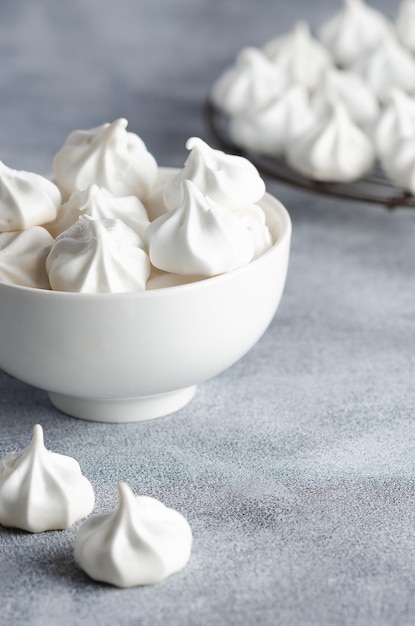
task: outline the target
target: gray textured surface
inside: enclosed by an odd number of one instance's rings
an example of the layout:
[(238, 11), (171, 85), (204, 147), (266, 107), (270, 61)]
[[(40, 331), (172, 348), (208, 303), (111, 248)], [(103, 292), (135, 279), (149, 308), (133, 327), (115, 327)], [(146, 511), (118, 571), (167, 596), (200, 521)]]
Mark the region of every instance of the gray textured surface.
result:
[[(0, 455), (27, 445), (33, 424), (42, 423), (48, 448), (76, 457), (96, 489), (98, 513), (115, 505), (117, 481), (126, 480), (136, 492), (154, 496), (186, 514), (195, 533), (192, 560), (183, 572), (155, 587), (119, 591), (93, 583), (72, 562), (72, 548), (76, 527), (64, 532), (51, 532), (36, 536), (0, 528), (0, 623), (18, 625), (126, 624), (239, 625), (407, 625), (415, 623), (415, 433), (414, 429), (415, 213), (403, 210), (391, 215), (379, 208), (325, 199), (273, 184), (268, 187), (285, 202), (293, 218), (292, 256), (286, 290), (278, 314), (265, 336), (244, 359), (220, 376), (203, 385), (190, 405), (172, 417), (142, 424), (112, 425), (89, 423), (65, 417), (51, 407), (45, 394), (0, 373)], [(143, 138), (162, 165), (180, 165), (185, 157), (184, 140), (192, 134), (206, 136), (200, 109), (210, 83), (246, 43), (259, 44), (306, 15), (314, 25), (339, 5), (332, 0), (261, 1), (235, 0), (118, 0), (74, 0), (70, 2), (6, 0), (0, 5), (0, 158), (11, 166), (45, 172), (69, 130), (91, 127), (123, 115)], [(392, 12), (394, 3), (384, 1), (376, 5)]]

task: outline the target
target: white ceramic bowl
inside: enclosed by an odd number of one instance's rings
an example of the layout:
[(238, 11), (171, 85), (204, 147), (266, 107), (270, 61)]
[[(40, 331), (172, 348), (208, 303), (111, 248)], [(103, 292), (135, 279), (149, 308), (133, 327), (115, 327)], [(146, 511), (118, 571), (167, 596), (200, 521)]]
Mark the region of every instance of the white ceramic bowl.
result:
[(226, 274), (193, 283), (136, 293), (94, 295), (40, 290), (0, 283), (0, 368), (21, 380), (48, 391), (51, 402), (64, 413), (86, 419), (110, 422), (135, 421), (157, 417), (176, 411), (190, 401), (198, 384), (222, 372), (249, 351), (268, 327), (277, 309), (285, 283), (290, 248), (291, 222), (286, 210), (278, 200), (267, 194), (260, 203), (266, 214), (267, 222), (276, 242), (270, 250), (247, 266)]

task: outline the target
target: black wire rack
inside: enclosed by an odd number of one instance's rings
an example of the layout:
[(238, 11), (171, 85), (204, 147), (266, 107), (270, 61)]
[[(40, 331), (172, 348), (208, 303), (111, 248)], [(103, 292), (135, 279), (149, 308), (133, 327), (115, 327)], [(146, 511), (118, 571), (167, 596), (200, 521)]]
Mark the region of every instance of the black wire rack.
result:
[(396, 186), (387, 179), (378, 165), (365, 177), (350, 183), (321, 182), (308, 179), (292, 169), (283, 158), (262, 156), (250, 151), (245, 150), (235, 144), (230, 137), (228, 129), (229, 123), (229, 118), (215, 107), (208, 99), (204, 107), (204, 113), (205, 121), (211, 135), (220, 148), (227, 152), (240, 155), (249, 159), (263, 175), (277, 181), (316, 193), (350, 200), (378, 204), (389, 210), (393, 210), (399, 207), (408, 208), (415, 208), (415, 196)]

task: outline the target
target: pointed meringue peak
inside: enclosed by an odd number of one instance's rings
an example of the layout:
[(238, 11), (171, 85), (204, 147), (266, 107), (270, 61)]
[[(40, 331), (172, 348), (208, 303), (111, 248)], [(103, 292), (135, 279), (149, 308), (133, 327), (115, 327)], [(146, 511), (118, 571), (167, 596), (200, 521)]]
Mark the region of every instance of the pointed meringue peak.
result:
[(186, 149), (190, 151), (198, 151), (203, 154), (209, 154), (213, 149), (204, 141), (198, 137), (190, 137), (186, 142)]
[(312, 36), (311, 35), (310, 27), (307, 21), (303, 20), (299, 20), (301, 21), (296, 22), (293, 29), (293, 35), (298, 39), (296, 40), (308, 39)]
[(119, 507), (129, 506), (130, 507), (135, 505), (135, 497), (133, 492), (127, 483), (123, 482), (119, 482), (117, 486), (118, 493), (119, 497)]
[(33, 429), (33, 433), (32, 440), (30, 446), (32, 448), (37, 451), (40, 451), (45, 449), (44, 440), (43, 428), (40, 424), (36, 424)]

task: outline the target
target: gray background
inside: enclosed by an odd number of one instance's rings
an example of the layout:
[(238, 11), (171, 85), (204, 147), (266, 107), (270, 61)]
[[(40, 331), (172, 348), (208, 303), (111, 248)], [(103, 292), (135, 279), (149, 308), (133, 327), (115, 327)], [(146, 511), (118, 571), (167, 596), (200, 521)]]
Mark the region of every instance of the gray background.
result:
[[(27, 445), (34, 423), (42, 423), (48, 448), (75, 457), (95, 487), (98, 513), (115, 506), (117, 481), (127, 481), (136, 493), (152, 495), (186, 515), (195, 533), (191, 563), (179, 574), (154, 587), (119, 590), (91, 582), (72, 561), (72, 548), (76, 529), (32, 535), (0, 527), (0, 624), (185, 624), (390, 625), (415, 623), (415, 541), (414, 324), (415, 213), (402, 209), (390, 214), (379, 207), (322, 198), (271, 183), (267, 187), (287, 205), (293, 220), (292, 254), (285, 293), (279, 310), (267, 333), (250, 353), (228, 371), (201, 386), (193, 402), (173, 416), (148, 423), (117, 425), (90, 423), (66, 417), (51, 407), (46, 394), (0, 373), (0, 455)], [(50, 172), (52, 157), (71, 129), (89, 128), (124, 115), (162, 165), (181, 166), (186, 156), (184, 141), (193, 134), (208, 138), (201, 111), (209, 86), (243, 45), (259, 45), (305, 16), (315, 26), (341, 5), (333, 0), (140, 0), (84, 0), (58, 1), (3, 0), (0, 7), (0, 158), (11, 167)], [(375, 4), (391, 14), (397, 3), (383, 1)]]

